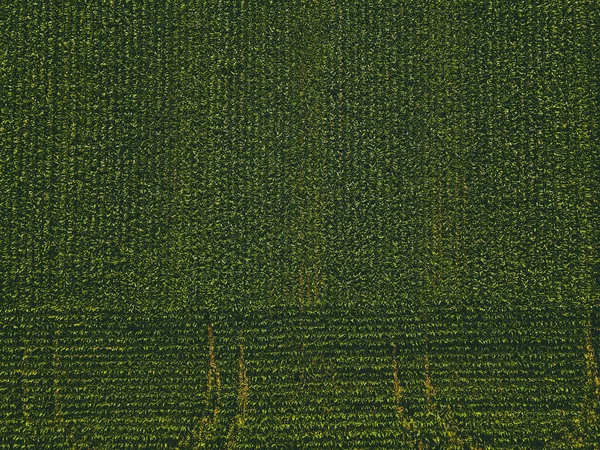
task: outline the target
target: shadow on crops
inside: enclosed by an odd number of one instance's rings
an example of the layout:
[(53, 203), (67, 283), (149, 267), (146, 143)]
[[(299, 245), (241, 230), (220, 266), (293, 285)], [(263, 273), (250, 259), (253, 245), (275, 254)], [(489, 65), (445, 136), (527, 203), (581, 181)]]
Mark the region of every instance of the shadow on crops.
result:
[(483, 448), (475, 443), (473, 439), (461, 432), (459, 423), (449, 405), (440, 405), (436, 398), (436, 392), (431, 380), (430, 371), (429, 355), (426, 351), (424, 358), (424, 382), (426, 400), (426, 404), (424, 409), (410, 413), (408, 407), (405, 396), (405, 391), (399, 378), (399, 367), (397, 357), (397, 347), (393, 345), (393, 376), (394, 396), (396, 407), (396, 413), (403, 437), (403, 441), (411, 448), (422, 450), (442, 448), (449, 449), (459, 449), (478, 450)]
[(234, 449), (238, 447), (241, 433), (247, 419), (247, 411), (249, 392), (249, 383), (244, 356), (244, 345), (240, 338), (238, 350), (237, 367), (238, 378), (237, 399), (237, 412), (230, 422), (222, 413), (223, 406), (221, 392), (222, 383), (220, 371), (216, 357), (214, 337), (211, 323), (208, 323), (208, 362), (207, 385), (205, 396), (205, 409), (208, 413), (194, 419), (194, 425), (179, 440), (176, 449), (181, 450), (189, 450), (201, 448), (213, 448)]

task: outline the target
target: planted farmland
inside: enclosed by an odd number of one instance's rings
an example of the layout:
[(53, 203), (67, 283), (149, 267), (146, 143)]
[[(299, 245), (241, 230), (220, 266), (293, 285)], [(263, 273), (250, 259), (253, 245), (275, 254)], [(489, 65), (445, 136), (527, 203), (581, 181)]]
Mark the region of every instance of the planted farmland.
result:
[(599, 4), (594, 1), (539, 2), (293, 1), (32, 2), (9, 0), (1, 5), (0, 107), (0, 449), (595, 449), (600, 441), (599, 162)]

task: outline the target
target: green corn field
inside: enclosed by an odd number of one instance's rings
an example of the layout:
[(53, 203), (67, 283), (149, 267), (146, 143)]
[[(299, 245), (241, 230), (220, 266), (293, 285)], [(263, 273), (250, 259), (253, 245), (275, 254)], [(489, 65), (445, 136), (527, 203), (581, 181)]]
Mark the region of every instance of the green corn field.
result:
[(600, 2), (593, 0), (406, 0), (3, 0), (0, 9), (0, 449), (98, 450), (153, 449), (325, 450), (332, 449), (600, 449)]

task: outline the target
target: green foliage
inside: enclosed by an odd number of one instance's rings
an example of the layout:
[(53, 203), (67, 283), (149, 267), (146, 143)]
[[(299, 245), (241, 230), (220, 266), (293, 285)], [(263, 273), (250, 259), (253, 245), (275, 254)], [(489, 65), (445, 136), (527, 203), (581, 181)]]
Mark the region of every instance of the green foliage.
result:
[(600, 145), (599, 139), (600, 3), (592, 0), (487, 2), (399, 0), (42, 1), (5, 0), (0, 7), (0, 449), (381, 449), (595, 449), (600, 441), (599, 315)]

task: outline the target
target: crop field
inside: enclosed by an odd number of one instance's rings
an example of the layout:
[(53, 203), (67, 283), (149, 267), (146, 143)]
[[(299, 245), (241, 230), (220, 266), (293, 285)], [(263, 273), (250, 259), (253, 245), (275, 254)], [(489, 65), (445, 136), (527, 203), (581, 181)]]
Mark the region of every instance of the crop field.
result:
[(180, 449), (316, 449), (600, 449), (600, 2), (595, 0), (406, 0), (125, 0), (65, 1), (3, 0), (0, 7), (0, 449)]

